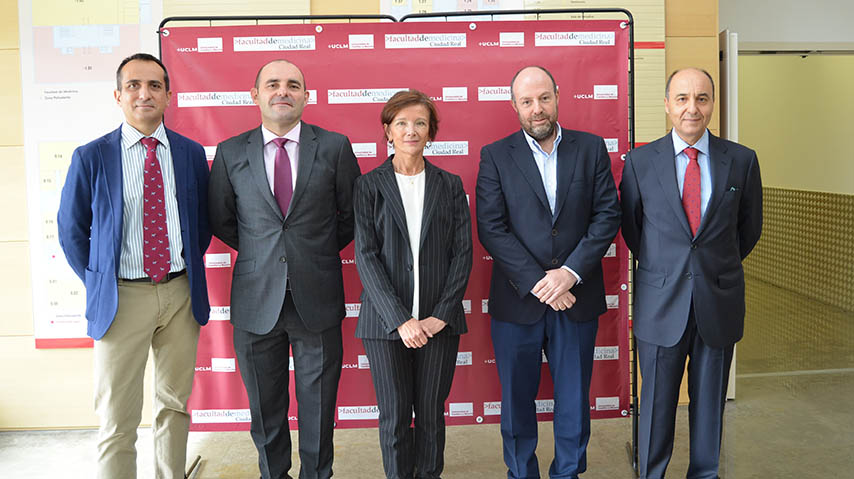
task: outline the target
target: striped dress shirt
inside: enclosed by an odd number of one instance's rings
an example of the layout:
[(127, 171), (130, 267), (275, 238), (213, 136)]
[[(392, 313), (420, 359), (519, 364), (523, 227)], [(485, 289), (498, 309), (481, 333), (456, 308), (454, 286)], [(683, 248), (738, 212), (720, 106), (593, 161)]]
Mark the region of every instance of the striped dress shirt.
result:
[[(145, 149), (139, 141), (146, 136), (126, 123), (122, 123), (122, 159), (123, 212), (122, 241), (118, 276), (125, 279), (145, 278), (143, 252), (142, 203), (144, 178), (143, 173), (145, 162)], [(175, 177), (169, 142), (165, 128), (161, 123), (151, 136), (159, 141), (156, 151), (161, 168), (165, 193), (166, 212), (170, 254), (170, 272), (177, 272), (185, 269), (185, 262), (182, 256), (183, 245), (176, 193)]]

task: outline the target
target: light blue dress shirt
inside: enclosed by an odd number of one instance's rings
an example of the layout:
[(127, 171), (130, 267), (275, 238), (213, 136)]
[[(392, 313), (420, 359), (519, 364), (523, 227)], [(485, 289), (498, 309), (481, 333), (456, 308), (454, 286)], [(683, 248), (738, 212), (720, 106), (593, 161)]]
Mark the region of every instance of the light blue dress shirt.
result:
[[(545, 191), (552, 215), (554, 215), (556, 202), (557, 186), (557, 151), (562, 138), (562, 130), (559, 124), (555, 123), (557, 134), (550, 153), (546, 153), (535, 139), (528, 134), (524, 129), (522, 131), (531, 151), (542, 180)], [(581, 277), (572, 269), (564, 265), (562, 267), (574, 275), (579, 285), (582, 281)]]
[(540, 173), (547, 198), (552, 214), (554, 214), (556, 202), (557, 184), (557, 150), (562, 138), (562, 130), (559, 124), (556, 124), (557, 135), (550, 153), (546, 153), (535, 139), (526, 132), (522, 130), (526, 140), (532, 152), (537, 167)]
[(683, 150), (692, 146), (699, 151), (698, 158), (698, 163), (700, 167), (701, 183), (701, 217), (704, 216), (711, 196), (712, 181), (710, 167), (709, 144), (709, 133), (707, 129), (703, 135), (693, 146), (685, 142), (673, 129), (671, 133), (676, 154), (675, 160), (677, 183), (681, 199), (683, 192), (683, 188), (686, 169), (690, 160)]
[[(145, 148), (139, 141), (146, 136), (129, 124), (123, 123), (121, 128), (122, 144), (121, 152), (123, 209), (122, 236), (119, 262), (118, 277), (125, 279), (145, 278), (143, 244), (143, 205), (145, 154)], [(183, 247), (180, 218), (176, 194), (176, 187), (173, 162), (169, 140), (162, 122), (150, 136), (159, 141), (155, 151), (161, 167), (163, 181), (167, 228), (170, 257), (170, 272), (177, 272), (186, 268), (185, 261), (182, 255)]]

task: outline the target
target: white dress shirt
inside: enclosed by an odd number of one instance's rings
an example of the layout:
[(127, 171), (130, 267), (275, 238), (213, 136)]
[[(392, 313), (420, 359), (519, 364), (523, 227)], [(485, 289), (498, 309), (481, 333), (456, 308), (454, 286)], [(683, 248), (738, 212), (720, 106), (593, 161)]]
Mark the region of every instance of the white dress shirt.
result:
[(424, 203), (425, 181), (426, 176), (424, 170), (415, 175), (406, 175), (395, 172), (396, 177), (404, 209), (413, 263), (413, 270), (414, 284), (411, 313), (413, 318), (419, 319), (420, 273), (419, 263), (420, 241), (422, 219)]

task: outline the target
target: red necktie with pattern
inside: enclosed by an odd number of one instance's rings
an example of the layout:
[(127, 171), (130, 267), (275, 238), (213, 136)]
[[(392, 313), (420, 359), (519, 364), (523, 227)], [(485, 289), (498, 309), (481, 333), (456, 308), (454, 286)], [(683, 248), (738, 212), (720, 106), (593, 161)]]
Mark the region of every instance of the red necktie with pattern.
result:
[(285, 143), (289, 140), (285, 138), (275, 138), (273, 141), (277, 147), (274, 168), (274, 194), (283, 216), (286, 216), (293, 192), (292, 176), (291, 167), (289, 156), (285, 148)]
[(682, 200), (683, 207), (691, 229), (692, 235), (696, 236), (701, 220), (701, 180), (700, 167), (698, 161), (698, 156), (699, 150), (692, 147), (687, 147), (683, 151), (689, 158), (684, 177)]
[(143, 241), (144, 269), (146, 274), (156, 283), (162, 280), (170, 271), (171, 263), (166, 216), (165, 196), (162, 173), (156, 152), (159, 141), (155, 138), (148, 137), (139, 140), (145, 149), (145, 157), (143, 193)]

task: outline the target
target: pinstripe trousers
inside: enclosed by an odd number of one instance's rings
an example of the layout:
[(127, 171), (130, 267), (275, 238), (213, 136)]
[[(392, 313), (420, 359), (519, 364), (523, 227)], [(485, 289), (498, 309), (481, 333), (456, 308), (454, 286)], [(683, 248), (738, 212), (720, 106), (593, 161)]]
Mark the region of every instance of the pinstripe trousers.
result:
[[(407, 348), (401, 340), (362, 339), (369, 360), (379, 411), (379, 437), (386, 479), (439, 479), (443, 470), (445, 437), (444, 404), (449, 394), (455, 369), (460, 337), (442, 331), (429, 340), (426, 345), (418, 349)], [(415, 415), (414, 428), (411, 428), (413, 411)]]

